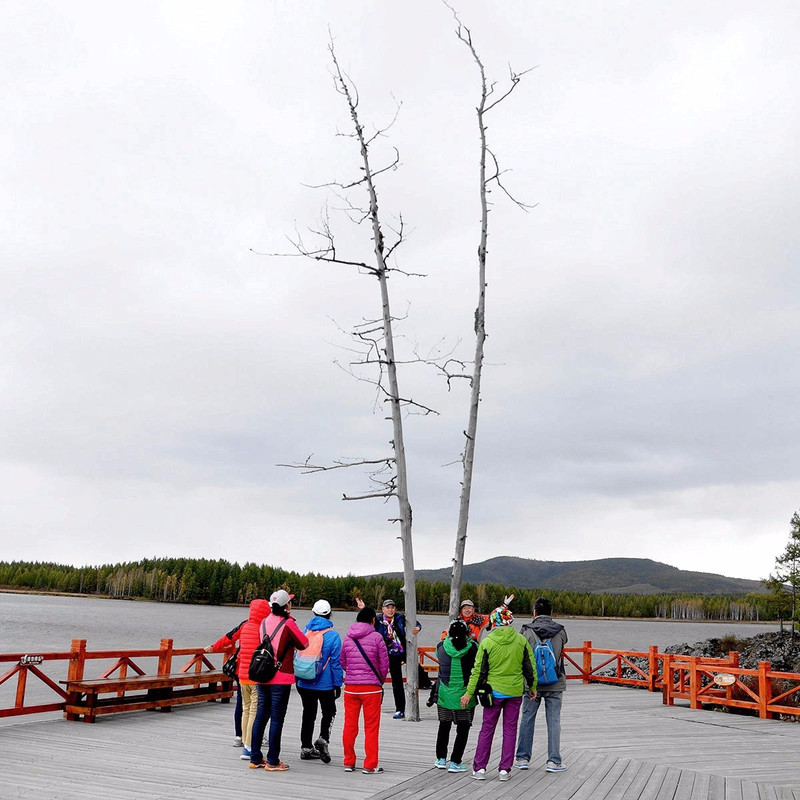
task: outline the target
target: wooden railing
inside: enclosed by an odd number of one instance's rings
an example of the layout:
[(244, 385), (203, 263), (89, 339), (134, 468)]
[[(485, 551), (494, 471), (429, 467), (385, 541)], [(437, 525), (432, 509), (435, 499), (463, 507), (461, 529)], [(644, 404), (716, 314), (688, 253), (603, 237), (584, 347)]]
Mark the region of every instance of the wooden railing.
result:
[[(777, 714), (800, 716), (800, 674), (772, 671), (770, 662), (759, 662), (757, 669), (739, 668), (739, 654), (733, 650), (726, 658), (708, 658), (661, 653), (654, 645), (646, 651), (628, 651), (594, 648), (591, 641), (584, 641), (582, 647), (565, 647), (564, 654), (567, 679), (591, 683), (630, 686), (661, 693), (664, 704), (673, 705), (676, 700), (688, 701), (690, 707), (698, 709), (708, 705), (751, 710), (763, 718), (771, 718)], [(72, 640), (71, 651), (34, 654), (0, 654), (0, 671), (4, 665), (11, 665), (0, 677), (0, 717), (12, 716), (64, 710), (67, 694), (59, 684), (62, 679), (78, 681), (88, 677), (105, 678), (115, 674), (124, 679), (131, 671), (139, 675), (166, 675), (172, 672), (174, 658), (189, 658), (178, 671), (199, 673), (216, 668), (201, 648), (174, 648), (172, 639), (162, 639), (159, 649), (88, 651), (85, 640)], [(434, 647), (419, 647), (419, 664), (434, 678), (438, 669)], [(41, 702), (27, 703), (31, 683), (46, 695)], [(87, 675), (87, 665), (102, 660), (108, 663), (99, 675)], [(11, 686), (13, 677), (17, 677), (12, 701), (6, 700), (3, 691), (5, 685)], [(155, 670), (148, 673), (141, 664), (142, 659), (156, 660)]]
[[(158, 649), (144, 649), (88, 651), (86, 640), (76, 639), (71, 642), (71, 650), (66, 652), (50, 652), (38, 654), (0, 654), (0, 671), (5, 664), (11, 666), (0, 675), (0, 717), (4, 717), (56, 711), (63, 711), (68, 698), (66, 690), (59, 685), (59, 680), (78, 681), (88, 677), (107, 678), (115, 674), (121, 678), (126, 678), (130, 670), (139, 675), (169, 675), (172, 671), (174, 658), (189, 658), (177, 671), (183, 673), (193, 672), (197, 674), (218, 669), (209, 659), (202, 647), (192, 648), (173, 648), (173, 639), (162, 639)], [(29, 697), (29, 678), (34, 678), (30, 682), (45, 693), (45, 702), (26, 703)], [(88, 662), (100, 661), (111, 662), (99, 675), (86, 675)], [(16, 680), (13, 703), (6, 702), (2, 690), (6, 683), (10, 686), (15, 676)], [(142, 659), (156, 660), (155, 671), (148, 672), (140, 663)]]
[[(564, 648), (565, 671), (567, 680), (635, 687), (662, 693), (662, 702), (672, 706), (676, 700), (687, 700), (691, 708), (702, 709), (704, 705), (745, 709), (756, 712), (759, 717), (768, 719), (780, 714), (800, 717), (800, 673), (773, 671), (769, 662), (759, 662), (757, 669), (743, 669), (739, 667), (739, 652), (731, 651), (724, 659), (660, 653), (655, 645), (644, 651), (628, 651), (594, 648), (591, 641), (583, 641), (583, 647)], [(434, 662), (433, 647), (420, 647), (420, 663), (431, 673), (429, 661)]]

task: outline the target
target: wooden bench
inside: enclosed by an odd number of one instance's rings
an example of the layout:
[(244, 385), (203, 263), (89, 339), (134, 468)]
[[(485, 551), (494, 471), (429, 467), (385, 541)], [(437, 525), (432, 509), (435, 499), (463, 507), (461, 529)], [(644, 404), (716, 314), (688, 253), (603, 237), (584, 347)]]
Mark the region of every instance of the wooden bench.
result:
[(159, 710), (168, 713), (174, 705), (220, 700), (227, 704), (234, 692), (234, 682), (220, 670), (200, 672), (191, 672), (157, 675), (143, 675), (60, 681), (65, 684), (68, 697), (64, 709), (65, 719), (76, 720), (83, 715), (83, 722), (94, 723), (96, 715), (138, 710)]

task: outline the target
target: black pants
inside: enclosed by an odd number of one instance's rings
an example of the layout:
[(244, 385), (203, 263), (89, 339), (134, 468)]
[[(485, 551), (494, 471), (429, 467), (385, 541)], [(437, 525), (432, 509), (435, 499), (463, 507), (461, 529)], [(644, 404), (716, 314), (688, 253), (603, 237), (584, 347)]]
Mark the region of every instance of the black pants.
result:
[[(466, 746), (471, 725), (469, 722), (458, 722), (456, 725), (456, 734), (455, 739), (449, 761), (459, 764), (461, 763)], [(452, 723), (449, 721), (440, 721), (437, 737), (436, 746), (436, 755), (437, 759), (447, 759), (447, 752)]]
[(406, 704), (405, 688), (404, 686), (402, 668), (404, 656), (400, 656), (389, 654), (389, 660), (390, 674), (396, 712), (405, 712)]
[(318, 705), (321, 710), (321, 722), (318, 736), (330, 744), (332, 727), (336, 714), (336, 704), (333, 690), (317, 690), (298, 687), (297, 690), (302, 700), (301, 747), (311, 748), (313, 744), (313, 737)]
[(241, 688), (238, 681), (236, 681), (236, 702), (234, 711), (234, 715), (235, 737), (242, 737), (242, 697)]

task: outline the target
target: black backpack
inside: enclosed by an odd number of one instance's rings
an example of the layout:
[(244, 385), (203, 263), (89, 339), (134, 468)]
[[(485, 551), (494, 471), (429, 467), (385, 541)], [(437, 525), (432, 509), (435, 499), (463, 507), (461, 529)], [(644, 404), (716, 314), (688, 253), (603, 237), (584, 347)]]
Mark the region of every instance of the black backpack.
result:
[(265, 636), (259, 646), (254, 650), (249, 669), (248, 678), (255, 683), (266, 683), (270, 681), (281, 667), (281, 663), (276, 657), (271, 641), (281, 627), (285, 622), (287, 618), (283, 618), (271, 635)]

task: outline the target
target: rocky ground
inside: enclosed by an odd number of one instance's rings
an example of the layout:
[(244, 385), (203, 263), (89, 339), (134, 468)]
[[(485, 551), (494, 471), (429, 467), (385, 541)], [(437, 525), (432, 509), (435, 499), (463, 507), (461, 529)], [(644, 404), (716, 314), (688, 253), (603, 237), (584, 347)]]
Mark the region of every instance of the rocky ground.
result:
[(759, 661), (769, 661), (773, 670), (800, 673), (800, 633), (796, 633), (793, 642), (791, 633), (787, 630), (783, 633), (778, 632), (761, 634), (750, 638), (742, 639), (732, 636), (713, 638), (693, 644), (684, 643), (665, 648), (666, 653), (713, 657), (725, 657), (730, 651), (737, 650), (740, 654), (740, 667), (747, 669), (756, 668)]
[[(783, 633), (778, 632), (762, 634), (749, 638), (740, 639), (732, 635), (719, 638), (713, 638), (693, 644), (685, 643), (664, 648), (666, 653), (719, 658), (728, 656), (730, 651), (739, 651), (739, 666), (744, 669), (756, 669), (760, 660), (770, 662), (772, 671), (800, 673), (800, 632), (796, 633), (793, 642), (791, 633), (787, 630)], [(753, 715), (754, 711), (704, 703), (704, 707), (727, 713)], [(797, 686), (796, 682), (778, 681), (773, 684), (773, 693), (787, 691)], [(775, 718), (800, 724), (800, 716), (793, 714), (782, 715), (776, 714)], [(625, 665), (622, 669), (622, 677), (636, 679), (640, 677), (635, 671)], [(796, 694), (786, 702), (791, 705), (800, 705), (800, 695)], [(641, 659), (640, 668), (647, 670), (646, 659)], [(747, 677), (742, 679), (745, 683), (756, 679)], [(615, 670), (609, 669), (604, 674), (614, 674)], [(742, 694), (742, 699), (748, 699)]]

